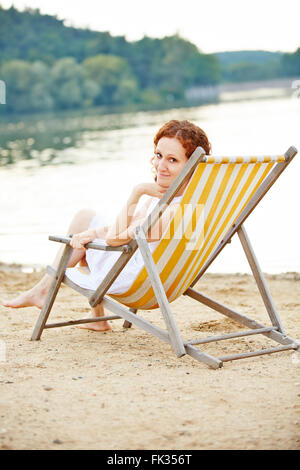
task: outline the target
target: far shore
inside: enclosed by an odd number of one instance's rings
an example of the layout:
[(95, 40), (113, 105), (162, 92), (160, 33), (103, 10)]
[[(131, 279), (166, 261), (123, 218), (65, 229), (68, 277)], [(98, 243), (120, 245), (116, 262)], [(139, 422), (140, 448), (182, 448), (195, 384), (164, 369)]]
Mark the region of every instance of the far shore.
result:
[(244, 100), (277, 98), (298, 96), (300, 77), (289, 77), (285, 78), (278, 78), (266, 80), (260, 80), (240, 82), (224, 82), (214, 85), (205, 85), (192, 87), (185, 92), (185, 98), (181, 100), (169, 100), (154, 104), (150, 103), (133, 103), (125, 105), (109, 105), (93, 106), (89, 108), (76, 108), (64, 110), (60, 109), (54, 109), (49, 111), (45, 111), (25, 113), (17, 113), (5, 114), (5, 109), (0, 107), (0, 123), (15, 122), (21, 118), (38, 119), (45, 116), (56, 118), (57, 115), (66, 117), (84, 113), (86, 115), (100, 114), (104, 115), (130, 113), (153, 111), (160, 111), (169, 110), (175, 108), (196, 107), (204, 105), (227, 102), (244, 101)]

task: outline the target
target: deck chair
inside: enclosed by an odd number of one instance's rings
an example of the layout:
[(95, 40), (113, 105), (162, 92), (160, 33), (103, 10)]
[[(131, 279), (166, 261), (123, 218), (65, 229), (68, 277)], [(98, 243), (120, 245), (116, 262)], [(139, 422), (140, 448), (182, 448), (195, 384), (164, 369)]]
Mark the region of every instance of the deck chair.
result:
[[(40, 340), (43, 329), (104, 320), (125, 319), (124, 327), (137, 326), (171, 345), (177, 357), (187, 354), (213, 368), (221, 368), (224, 362), (259, 355), (299, 348), (300, 343), (286, 335), (280, 319), (246, 232), (244, 222), (270, 188), (296, 155), (297, 150), (291, 146), (284, 155), (256, 157), (217, 157), (206, 155), (202, 148), (198, 146), (180, 173), (143, 224), (135, 230), (135, 238), (128, 245), (116, 247), (103, 246), (98, 243), (89, 243), (85, 247), (103, 250), (116, 250), (122, 252), (111, 270), (96, 290), (83, 289), (75, 284), (64, 275), (72, 250), (69, 237), (49, 236), (50, 240), (66, 244), (57, 271), (48, 266), (47, 272), (53, 275), (53, 282), (46, 301), (35, 326), (31, 340)], [(198, 282), (236, 232), (241, 242), (271, 322), (271, 326), (266, 326), (208, 297), (194, 289), (194, 285)], [(171, 310), (170, 303), (182, 295), (186, 295), (221, 313), (248, 328), (247, 330), (190, 341), (183, 341)], [(63, 282), (87, 297), (92, 308), (101, 303), (112, 315), (94, 319), (88, 318), (57, 323), (46, 323), (59, 288)], [(215, 357), (200, 350), (199, 345), (209, 342), (252, 335), (262, 334), (280, 344), (275, 347), (222, 357)], [(180, 188), (189, 181), (180, 204), (155, 250), (152, 254), (146, 239), (146, 235), (159, 218)], [(124, 294), (105, 294), (113, 282), (137, 249), (139, 248), (145, 264), (130, 287)], [(151, 310), (159, 307), (167, 329), (161, 328), (138, 315), (138, 310)]]

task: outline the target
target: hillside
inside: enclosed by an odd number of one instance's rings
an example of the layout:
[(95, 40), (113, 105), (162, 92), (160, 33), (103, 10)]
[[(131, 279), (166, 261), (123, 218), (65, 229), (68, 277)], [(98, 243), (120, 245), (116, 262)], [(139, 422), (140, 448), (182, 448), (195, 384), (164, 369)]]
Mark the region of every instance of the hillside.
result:
[(195, 45), (176, 34), (162, 39), (145, 37), (138, 41), (130, 42), (123, 36), (113, 36), (108, 32), (101, 32), (67, 26), (55, 16), (42, 15), (38, 9), (27, 9), (19, 11), (13, 7), (5, 9), (0, 6), (0, 79), (7, 84), (7, 103), (4, 112), (33, 112), (38, 111), (82, 108), (95, 106), (130, 105), (135, 104), (157, 109), (161, 107), (184, 104), (189, 89), (222, 83), (272, 79), (300, 74), (300, 49), (293, 54), (274, 53), (266, 51), (248, 51), (222, 52), (214, 54), (203, 54)]

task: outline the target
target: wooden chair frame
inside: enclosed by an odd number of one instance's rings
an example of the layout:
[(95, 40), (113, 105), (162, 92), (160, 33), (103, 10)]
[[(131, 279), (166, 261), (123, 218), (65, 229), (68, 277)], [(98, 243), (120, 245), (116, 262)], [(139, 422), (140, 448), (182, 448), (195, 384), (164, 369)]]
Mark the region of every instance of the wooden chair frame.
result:
[[(177, 357), (187, 354), (215, 369), (223, 366), (223, 362), (260, 355), (273, 353), (291, 349), (295, 350), (300, 348), (300, 342), (286, 335), (277, 311), (247, 234), (244, 225), (246, 219), (296, 155), (297, 151), (294, 147), (290, 147), (285, 154), (285, 161), (277, 163), (257, 190), (224, 238), (219, 244), (184, 294), (229, 317), (250, 329), (248, 330), (184, 342), (178, 329), (146, 239), (146, 235), (151, 227), (156, 222), (177, 192), (194, 171), (199, 162), (204, 161), (205, 156), (202, 148), (198, 147), (190, 158), (179, 175), (166, 192), (142, 226), (136, 228), (135, 237), (128, 245), (117, 247), (110, 247), (91, 242), (85, 247), (109, 251), (122, 251), (121, 255), (103, 281), (95, 291), (81, 288), (64, 275), (73, 249), (70, 245), (71, 237), (64, 237), (50, 236), (49, 239), (66, 245), (57, 270), (47, 266), (47, 272), (54, 277), (51, 287), (32, 334), (31, 340), (39, 340), (44, 329), (98, 321), (111, 320), (123, 318), (125, 321), (123, 326), (128, 328), (133, 324), (171, 345)], [(203, 275), (214, 260), (237, 232), (273, 327), (268, 327), (196, 291), (193, 287)], [(139, 247), (155, 295), (166, 325), (167, 331), (151, 323), (136, 314), (137, 309), (129, 309), (106, 296), (107, 291), (136, 250)], [(99, 304), (113, 313), (113, 315), (95, 318), (89, 318), (49, 324), (47, 321), (59, 288), (62, 282), (87, 297), (91, 306), (94, 307)], [(201, 351), (195, 346), (200, 344), (251, 335), (262, 334), (280, 344), (280, 346), (245, 353), (219, 357), (215, 357)]]

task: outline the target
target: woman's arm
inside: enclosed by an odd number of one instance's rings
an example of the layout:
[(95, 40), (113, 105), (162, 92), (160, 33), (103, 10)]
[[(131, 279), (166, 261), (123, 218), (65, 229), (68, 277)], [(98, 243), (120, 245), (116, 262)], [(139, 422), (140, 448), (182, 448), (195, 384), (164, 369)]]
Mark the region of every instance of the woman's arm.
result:
[(104, 226), (96, 228), (90, 229), (89, 229), (83, 232), (78, 233), (73, 235), (70, 243), (73, 248), (78, 249), (85, 249), (84, 245), (88, 243), (93, 241), (96, 237), (97, 238), (105, 239), (107, 233), (109, 229), (109, 226)]
[(156, 183), (144, 183), (135, 187), (125, 205), (114, 223), (107, 232), (106, 239), (107, 244), (111, 246), (118, 246), (126, 244), (134, 237), (134, 231), (135, 227), (141, 224), (145, 219), (148, 206), (150, 201), (143, 205), (139, 211), (137, 211), (137, 205), (142, 195), (146, 194), (153, 197), (161, 198), (165, 191), (165, 188), (163, 188)]
[[(160, 240), (168, 225), (175, 212), (179, 205), (180, 204), (173, 204), (167, 208), (156, 223), (151, 227), (146, 238), (148, 242), (152, 242)], [(128, 228), (117, 237), (113, 239), (106, 239), (107, 244), (111, 246), (118, 246), (122, 245), (127, 244), (134, 238), (135, 232), (135, 228), (141, 225), (146, 219), (146, 217), (139, 219), (135, 219)]]
[[(85, 249), (84, 245), (92, 241), (96, 238), (100, 238), (105, 239), (108, 245), (113, 246), (118, 246), (126, 244), (134, 237), (134, 229), (141, 224), (145, 220), (150, 201), (148, 201), (137, 211), (137, 205), (142, 195), (146, 194), (155, 197), (161, 198), (165, 191), (165, 189), (155, 183), (145, 183), (136, 186), (133, 190), (126, 204), (118, 216), (114, 224), (110, 226), (100, 227), (86, 230), (86, 231), (73, 235), (71, 242), (71, 247), (78, 249)], [(151, 230), (151, 233), (161, 233), (159, 228), (157, 225), (156, 230)]]

